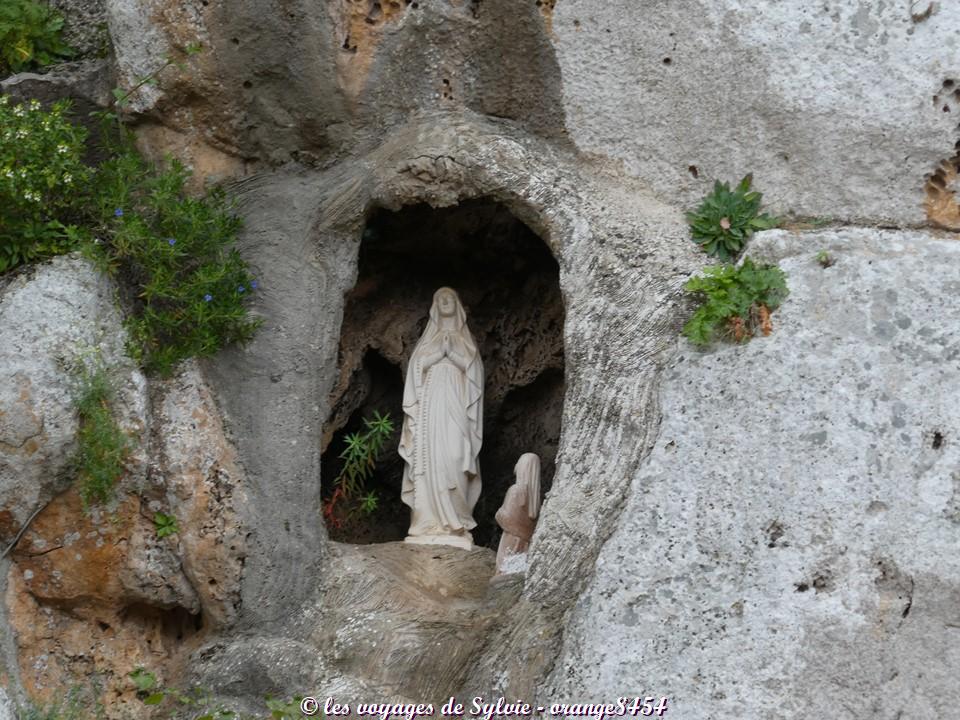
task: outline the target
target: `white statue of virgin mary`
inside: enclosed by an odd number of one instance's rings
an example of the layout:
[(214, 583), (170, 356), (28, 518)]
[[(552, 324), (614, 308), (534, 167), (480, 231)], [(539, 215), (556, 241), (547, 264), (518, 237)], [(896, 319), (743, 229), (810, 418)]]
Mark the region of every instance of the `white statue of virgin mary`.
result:
[(406, 542), (453, 545), (469, 549), (473, 546), (471, 531), (476, 525), (471, 513), (482, 489), (478, 461), (482, 440), (483, 366), (476, 344), (466, 324), (466, 313), (455, 291), (444, 286), (434, 294), (427, 327), (414, 349), (408, 364), (403, 398), (404, 415), (399, 452), (405, 462), (401, 498), (412, 510), (410, 530)]

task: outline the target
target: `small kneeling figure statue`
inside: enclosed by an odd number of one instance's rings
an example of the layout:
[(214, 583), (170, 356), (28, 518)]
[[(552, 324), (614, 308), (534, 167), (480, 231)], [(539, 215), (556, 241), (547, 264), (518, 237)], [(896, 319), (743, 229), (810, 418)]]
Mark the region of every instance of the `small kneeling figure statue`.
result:
[(494, 518), (503, 530), (497, 554), (497, 574), (503, 574), (505, 564), (510, 557), (526, 552), (533, 534), (540, 509), (540, 457), (533, 453), (525, 453), (519, 459), (514, 468), (515, 482), (507, 491), (503, 503)]

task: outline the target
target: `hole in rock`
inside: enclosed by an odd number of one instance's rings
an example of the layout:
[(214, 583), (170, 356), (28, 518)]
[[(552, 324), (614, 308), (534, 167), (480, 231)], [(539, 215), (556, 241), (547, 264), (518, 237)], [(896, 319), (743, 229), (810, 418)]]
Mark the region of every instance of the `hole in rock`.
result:
[(192, 637), (203, 629), (202, 614), (194, 614), (184, 607), (177, 606), (168, 609), (160, 608), (143, 603), (134, 603), (124, 608), (119, 615), (124, 622), (140, 625), (144, 634), (152, 644), (158, 642), (166, 649), (172, 649), (176, 643), (180, 643)]
[[(404, 462), (396, 451), (403, 419), (402, 402), (406, 365), (426, 326), (434, 292), (445, 285), (456, 290), (466, 311), (467, 323), (482, 359), (484, 373), (483, 442), (479, 457), (482, 490), (474, 510), (474, 544), (495, 548), (501, 533), (493, 518), (513, 480), (513, 468), (522, 452), (535, 452), (541, 457), (541, 490), (544, 495), (551, 485), (560, 433), (564, 391), (563, 310), (558, 267), (545, 242), (502, 205), (488, 200), (473, 200), (442, 210), (416, 204), (395, 212), (378, 209), (371, 214), (361, 240), (357, 283), (346, 298), (338, 359), (338, 377), (330, 398), (330, 412), (323, 430), (321, 471), (323, 503), (331, 540), (364, 543), (402, 540), (407, 534), (411, 511), (400, 499)], [(377, 494), (376, 508), (363, 510), (358, 502), (343, 503), (334, 496), (346, 435), (364, 430), (364, 421), (376, 412), (389, 413), (396, 426), (365, 488)], [(342, 512), (330, 513), (331, 499)]]
[(933, 435), (932, 442), (932, 449), (940, 449), (943, 444), (944, 438), (943, 434), (939, 431), (935, 431)]

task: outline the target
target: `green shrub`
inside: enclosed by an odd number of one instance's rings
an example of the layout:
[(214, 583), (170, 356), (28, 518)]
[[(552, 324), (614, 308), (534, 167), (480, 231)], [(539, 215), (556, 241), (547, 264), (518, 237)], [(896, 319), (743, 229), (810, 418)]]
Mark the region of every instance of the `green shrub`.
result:
[(683, 333), (693, 344), (706, 345), (718, 337), (739, 342), (751, 338), (758, 329), (766, 336), (771, 331), (770, 312), (776, 309), (787, 295), (786, 277), (782, 270), (773, 265), (756, 265), (747, 257), (739, 267), (729, 264), (704, 268), (704, 276), (691, 278), (684, 287), (687, 292), (696, 294), (703, 302), (683, 328)]
[(175, 160), (165, 169), (152, 168), (127, 143), (96, 172), (93, 212), (103, 241), (97, 246), (97, 253), (108, 269), (117, 272), (126, 286), (135, 289), (126, 323), (130, 334), (129, 353), (147, 369), (166, 376), (184, 358), (210, 356), (229, 343), (249, 341), (261, 322), (248, 316), (246, 300), (259, 285), (233, 245), (241, 225), (223, 191), (216, 189), (203, 198), (190, 197), (183, 189), (190, 173)]
[(385, 445), (395, 429), (389, 413), (383, 415), (375, 411), (372, 419), (364, 418), (365, 432), (357, 432), (349, 434), (344, 438), (345, 448), (338, 457), (344, 461), (343, 468), (333, 482), (334, 489), (329, 500), (324, 503), (324, 514), (330, 523), (337, 527), (342, 526), (341, 508), (339, 503), (355, 504), (355, 510), (368, 514), (374, 512), (378, 505), (378, 497), (374, 491), (365, 492), (365, 483), (370, 478)]
[(704, 200), (697, 210), (686, 215), (691, 228), (693, 240), (699, 244), (706, 253), (727, 262), (733, 259), (742, 251), (744, 245), (754, 231), (776, 227), (780, 223), (777, 218), (759, 214), (762, 195), (758, 192), (750, 191), (752, 176), (748, 174), (732, 192), (727, 184), (716, 181), (713, 190)]
[(0, 273), (33, 259), (57, 254), (73, 248), (80, 234), (75, 223), (82, 212), (89, 170), (82, 160), (85, 132), (82, 128), (72, 125), (67, 116), (69, 103), (58, 102), (48, 111), (42, 110), (39, 102), (13, 105), (5, 95), (0, 100)]
[(61, 34), (64, 22), (63, 16), (55, 9), (35, 0), (3, 0), (0, 4), (0, 73), (18, 72), (33, 65), (48, 65), (73, 54), (73, 50), (62, 41)]
[(131, 449), (131, 442), (115, 420), (111, 405), (113, 394), (107, 370), (98, 364), (91, 368), (84, 366), (74, 400), (76, 411), (79, 419), (78, 444), (74, 462), (79, 491), (85, 508), (94, 502), (108, 502), (113, 496), (114, 486), (125, 470), (125, 463)]

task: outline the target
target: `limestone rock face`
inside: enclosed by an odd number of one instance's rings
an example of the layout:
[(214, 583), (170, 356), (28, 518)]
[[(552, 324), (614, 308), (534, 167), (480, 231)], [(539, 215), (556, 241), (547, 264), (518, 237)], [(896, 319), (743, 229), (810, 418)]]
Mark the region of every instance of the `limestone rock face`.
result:
[(554, 45), (563, 76), (563, 95), (568, 133), (581, 150), (621, 160), (626, 171), (687, 206), (697, 203), (717, 178), (735, 181), (750, 171), (775, 212), (912, 225), (923, 221), (924, 182), (941, 161), (953, 157), (960, 134), (953, 91), (958, 85), (956, 30), (960, 25), (960, 6), (954, 3), (843, 3), (813, 6), (803, 1), (689, 0), (640, 6), (630, 0), (557, 2), (552, 21)]
[[(842, 229), (799, 234), (777, 231), (762, 233), (748, 249), (750, 256), (777, 262), (787, 274), (791, 295), (773, 317), (774, 333), (741, 346), (718, 346), (704, 352), (680, 341), (660, 388), (663, 420), (654, 450), (635, 476), (617, 529), (599, 555), (595, 577), (574, 611), (559, 659), (540, 697), (603, 698), (632, 693), (670, 697), (671, 711), (684, 718), (793, 718), (808, 714), (850, 717), (950, 717), (960, 697), (950, 669), (960, 663), (956, 628), (960, 615), (960, 564), (956, 550), (960, 527), (960, 417), (954, 391), (960, 381), (960, 312), (957, 305), (959, 246), (955, 239), (919, 232)], [(825, 270), (812, 257), (825, 248), (837, 262)]]
[(138, 93), (131, 107), (150, 119), (138, 129), (144, 147), (159, 155), (170, 149), (207, 177), (228, 177), (294, 160), (321, 166), (359, 145), (374, 147), (382, 138), (384, 128), (398, 126), (423, 110), (444, 111), (463, 107), (515, 120), (523, 125), (554, 134), (562, 131), (563, 116), (559, 88), (559, 70), (545, 31), (544, 19), (534, 4), (500, 0), (479, 2), (335, 1), (323, 4), (297, 0), (278, 7), (258, 0), (237, 3), (214, 0), (199, 6), (164, 0), (106, 0), (107, 16), (116, 53), (118, 77), (125, 87), (158, 68), (168, 54), (181, 55), (188, 44), (201, 42), (205, 50), (190, 60), (188, 69), (167, 68), (161, 88), (149, 87)]

